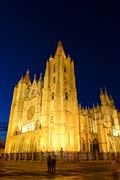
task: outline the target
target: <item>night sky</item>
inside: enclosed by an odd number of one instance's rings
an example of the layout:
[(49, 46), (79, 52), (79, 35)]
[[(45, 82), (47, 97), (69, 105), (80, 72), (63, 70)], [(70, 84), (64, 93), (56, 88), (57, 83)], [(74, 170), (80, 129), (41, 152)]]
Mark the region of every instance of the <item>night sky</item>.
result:
[(30, 0), (22, 0), (18, 1), (14, 0), (5, 0), (0, 2), (0, 138), (4, 139), (9, 118), (10, 108), (12, 101), (13, 89), (20, 79), (26, 72), (27, 68), (29, 68), (32, 81), (35, 72), (38, 78), (41, 71), (44, 78), (45, 65), (47, 60), (51, 54), (54, 55), (58, 41), (61, 40), (67, 56), (69, 53), (75, 63), (76, 84), (79, 103), (83, 106), (87, 106), (92, 107), (93, 102), (96, 105), (99, 100), (100, 87), (105, 88), (105, 87), (112, 96), (115, 101), (116, 107), (120, 110), (120, 5), (111, 1), (85, 1), (75, 0), (71, 2), (63, 0), (58, 1), (46, 0), (42, 1)]

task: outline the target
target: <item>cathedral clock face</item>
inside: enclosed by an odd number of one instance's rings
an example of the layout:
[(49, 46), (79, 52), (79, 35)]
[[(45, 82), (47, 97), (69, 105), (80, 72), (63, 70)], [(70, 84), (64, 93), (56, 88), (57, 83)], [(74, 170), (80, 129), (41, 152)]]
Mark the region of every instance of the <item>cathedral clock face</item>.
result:
[(34, 106), (30, 106), (28, 109), (27, 116), (28, 120), (31, 120), (34, 115), (35, 111), (35, 107)]

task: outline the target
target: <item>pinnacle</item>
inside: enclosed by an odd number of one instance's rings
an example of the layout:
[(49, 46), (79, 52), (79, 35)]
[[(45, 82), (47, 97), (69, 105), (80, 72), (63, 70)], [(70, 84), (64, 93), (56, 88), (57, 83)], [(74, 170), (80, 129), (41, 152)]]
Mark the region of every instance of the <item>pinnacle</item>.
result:
[(39, 81), (42, 81), (42, 73), (40, 73)]
[(105, 93), (107, 96), (107, 91), (105, 87)]
[(59, 39), (58, 44), (58, 46), (62, 46), (62, 43)]
[(29, 74), (29, 68), (27, 68), (26, 74)]
[(104, 94), (102, 88), (100, 88), (100, 94), (103, 95)]
[(55, 54), (55, 57), (61, 57), (61, 56), (65, 58), (66, 58), (65, 54), (61, 41), (59, 41), (57, 47)]
[(27, 71), (25, 75), (23, 80), (27, 85), (31, 84), (29, 73), (29, 69), (27, 69)]
[(36, 74), (34, 74), (34, 79), (36, 82)]
[(110, 100), (113, 100), (111, 93), (110, 95)]

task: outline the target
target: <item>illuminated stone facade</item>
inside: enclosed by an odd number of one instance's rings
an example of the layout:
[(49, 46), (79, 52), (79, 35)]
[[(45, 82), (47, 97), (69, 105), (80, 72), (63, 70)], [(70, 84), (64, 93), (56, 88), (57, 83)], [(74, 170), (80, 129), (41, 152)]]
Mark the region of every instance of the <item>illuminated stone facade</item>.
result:
[(14, 89), (14, 93), (13, 98), (10, 115), (7, 137), (5, 149), (5, 153), (32, 152), (60, 151), (62, 147), (63, 151), (86, 152), (120, 152), (120, 122), (119, 113), (117, 110), (111, 97), (109, 97), (106, 91), (100, 93), (101, 105), (90, 109), (80, 107), (78, 104), (76, 89), (75, 77), (74, 70), (74, 63), (70, 56), (66, 56), (63, 48), (61, 42), (59, 42), (54, 57), (50, 57), (46, 64), (46, 69), (44, 79), (42, 82), (42, 76), (41, 74), (39, 80), (37, 80), (35, 75), (32, 84), (29, 75), (29, 70), (27, 70), (26, 75), (20, 79), (17, 85)]

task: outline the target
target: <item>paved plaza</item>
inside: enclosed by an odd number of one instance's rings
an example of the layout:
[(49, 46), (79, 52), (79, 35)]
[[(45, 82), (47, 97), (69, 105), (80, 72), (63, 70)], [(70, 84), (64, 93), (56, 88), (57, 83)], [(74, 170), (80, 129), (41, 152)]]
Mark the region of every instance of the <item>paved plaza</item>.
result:
[(42, 163), (38, 161), (8, 161), (0, 160), (0, 180), (24, 180), (40, 180), (44, 179), (61, 180), (70, 180), (74, 179), (87, 180), (114, 180), (112, 179), (118, 180), (120, 179), (119, 177), (119, 173), (115, 173), (115, 175), (111, 169), (111, 162), (88, 162), (84, 162), (73, 164), (75, 163), (63, 163), (57, 162), (57, 167), (55, 172), (53, 173), (48, 173), (46, 163)]

